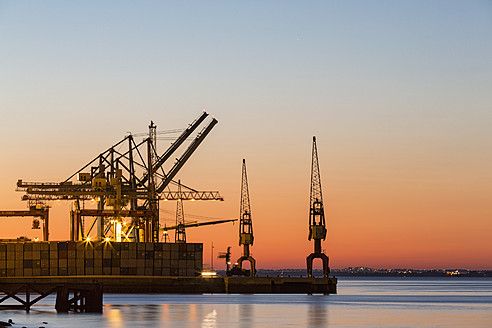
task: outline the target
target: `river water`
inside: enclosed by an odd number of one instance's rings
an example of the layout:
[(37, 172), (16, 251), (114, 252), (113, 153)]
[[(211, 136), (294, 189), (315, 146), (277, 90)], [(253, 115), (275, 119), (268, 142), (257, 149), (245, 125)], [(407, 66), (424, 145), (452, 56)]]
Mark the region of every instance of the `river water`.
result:
[(104, 314), (57, 314), (54, 309), (55, 296), (47, 298), (33, 308), (29, 314), (18, 310), (0, 311), (0, 320), (7, 321), (10, 317), (14, 322), (13, 327), (73, 327), (94, 328), (105, 327), (110, 328), (133, 327), (199, 327), (203, 328), (224, 327), (251, 328), (300, 327), (492, 327), (492, 278), (346, 278), (341, 277), (338, 283), (338, 294), (334, 295), (154, 295), (126, 295), (104, 294)]

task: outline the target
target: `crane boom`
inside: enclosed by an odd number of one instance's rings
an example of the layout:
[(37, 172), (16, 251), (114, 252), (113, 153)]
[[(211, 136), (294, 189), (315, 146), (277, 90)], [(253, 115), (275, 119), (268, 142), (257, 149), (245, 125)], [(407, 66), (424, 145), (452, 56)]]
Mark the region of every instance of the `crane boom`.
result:
[(194, 152), (212, 129), (218, 122), (214, 117), (209, 125), (200, 132), (187, 149), (183, 154), (176, 162), (167, 175), (164, 180), (163, 179), (156, 190), (156, 192), (159, 194), (164, 191), (164, 190), (172, 180), (174, 177)]
[[(185, 223), (183, 224), (185, 228), (197, 227), (202, 226), (212, 225), (224, 223), (233, 222), (237, 221), (237, 219), (225, 219), (221, 220), (212, 221), (204, 222), (193, 222)], [(173, 230), (177, 229), (179, 225), (173, 225), (175, 226), (171, 226), (160, 228), (161, 231)]]
[[(204, 110), (198, 119), (192, 122), (187, 129), (185, 129), (181, 135), (171, 145), (162, 156), (159, 157), (153, 166), (153, 172), (156, 172), (182, 144), (191, 134), (205, 119), (209, 115)], [(146, 173), (141, 180), (140, 184), (144, 184), (148, 179), (148, 173)]]
[(326, 227), (323, 203), (320, 173), (316, 141), (316, 137), (313, 137), (312, 161), (311, 174), (310, 203), (310, 213), (309, 218), (310, 230), (308, 239), (321, 239), (325, 240), (326, 236)]

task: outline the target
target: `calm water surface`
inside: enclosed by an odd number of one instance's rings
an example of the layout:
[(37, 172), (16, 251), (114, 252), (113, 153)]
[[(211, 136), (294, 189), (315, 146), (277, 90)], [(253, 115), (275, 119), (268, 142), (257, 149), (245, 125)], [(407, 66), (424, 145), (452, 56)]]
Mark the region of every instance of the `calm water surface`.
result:
[(210, 328), (215, 327), (262, 328), (285, 327), (492, 327), (492, 279), (480, 278), (383, 278), (365, 279), (343, 277), (339, 279), (337, 295), (155, 295), (104, 295), (104, 314), (57, 314), (54, 309), (54, 296), (35, 306), (29, 314), (21, 311), (0, 311), (0, 321), (12, 318), (15, 323), (14, 327), (82, 327), (86, 328), (107, 327), (115, 328), (126, 327), (195, 327)]

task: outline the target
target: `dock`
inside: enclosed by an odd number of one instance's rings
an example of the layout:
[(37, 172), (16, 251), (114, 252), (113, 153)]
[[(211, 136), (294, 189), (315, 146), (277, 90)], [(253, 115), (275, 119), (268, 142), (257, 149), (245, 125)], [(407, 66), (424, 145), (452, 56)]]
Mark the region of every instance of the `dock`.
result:
[(211, 277), (186, 277), (164, 276), (109, 276), (99, 275), (97, 276), (54, 276), (22, 277), (0, 277), (0, 286), (6, 283), (27, 284), (41, 284), (61, 285), (65, 284), (78, 285), (100, 283), (104, 293), (138, 294), (143, 293), (176, 294), (288, 294), (296, 293), (301, 294), (336, 294), (337, 278), (278, 277), (223, 277), (219, 276)]

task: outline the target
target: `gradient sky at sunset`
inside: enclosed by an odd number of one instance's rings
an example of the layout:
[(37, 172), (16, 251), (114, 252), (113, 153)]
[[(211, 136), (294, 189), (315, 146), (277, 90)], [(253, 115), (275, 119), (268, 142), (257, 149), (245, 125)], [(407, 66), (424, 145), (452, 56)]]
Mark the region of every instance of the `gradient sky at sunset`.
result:
[[(305, 268), (305, 258), (314, 247), (307, 239), (312, 135), (316, 135), (329, 237), (323, 245), (334, 269), (348, 266), (492, 269), (492, 1), (486, 1), (96, 1), (0, 1), (0, 209), (24, 209), (26, 205), (15, 190), (16, 181), (61, 181), (128, 133), (145, 133), (151, 119), (163, 130), (183, 128), (205, 109), (220, 121), (178, 176), (184, 183), (198, 189), (220, 190), (226, 201), (185, 203), (185, 213), (220, 218), (238, 217), (242, 157), (247, 163), (255, 241), (252, 251), (259, 268)], [(210, 263), (210, 247), (213, 240), (216, 253), (233, 245), (233, 258), (240, 257), (236, 224), (188, 229), (188, 241), (204, 243), (204, 264)], [(52, 203), (51, 238), (57, 240), (68, 239), (68, 203)], [(36, 235), (29, 219), (1, 219), (0, 239)], [(173, 213), (176, 204), (170, 202), (161, 204), (162, 209)], [(161, 219), (168, 224), (174, 220), (166, 211)], [(163, 152), (170, 141), (159, 141), (158, 148)]]

